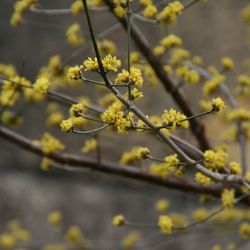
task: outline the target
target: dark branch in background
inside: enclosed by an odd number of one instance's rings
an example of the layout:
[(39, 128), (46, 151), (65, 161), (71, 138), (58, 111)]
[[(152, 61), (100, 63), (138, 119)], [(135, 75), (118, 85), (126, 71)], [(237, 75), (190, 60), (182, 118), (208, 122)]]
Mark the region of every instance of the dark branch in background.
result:
[(45, 156), (56, 162), (56, 163), (73, 166), (83, 169), (91, 169), (91, 170), (112, 175), (120, 176), (159, 186), (184, 192), (191, 192), (203, 194), (209, 194), (218, 198), (223, 189), (223, 185), (219, 184), (218, 185), (204, 186), (197, 184), (192, 181), (185, 179), (181, 177), (170, 176), (165, 179), (163, 179), (141, 171), (135, 167), (131, 166), (124, 167), (118, 164), (103, 161), (99, 162), (90, 158), (86, 157), (82, 157), (77, 155), (65, 153), (61, 153), (57, 152), (49, 155), (44, 154), (40, 146), (36, 145), (29, 139), (5, 127), (0, 126), (0, 136), (5, 139), (13, 143), (22, 149), (36, 154), (41, 156)]
[[(164, 70), (161, 62), (158, 57), (153, 54), (151, 49), (148, 45), (142, 38), (138, 30), (135, 25), (131, 24), (131, 29), (132, 37), (137, 47), (142, 54), (147, 60), (148, 62), (154, 70), (157, 76), (162, 83), (167, 92), (170, 93), (176, 103), (182, 111), (186, 116), (193, 116), (194, 114), (190, 104), (186, 99), (180, 89), (176, 89), (175, 85), (168, 76)], [(197, 120), (195, 119), (190, 121), (191, 129), (196, 138), (199, 143), (201, 149), (206, 150), (210, 148), (210, 144), (205, 134), (205, 129), (204, 125)], [(104, 1), (110, 9), (112, 13), (115, 6), (112, 0), (104, 0)], [(127, 24), (126, 19), (121, 19), (117, 17), (117, 18), (124, 28), (127, 29)]]

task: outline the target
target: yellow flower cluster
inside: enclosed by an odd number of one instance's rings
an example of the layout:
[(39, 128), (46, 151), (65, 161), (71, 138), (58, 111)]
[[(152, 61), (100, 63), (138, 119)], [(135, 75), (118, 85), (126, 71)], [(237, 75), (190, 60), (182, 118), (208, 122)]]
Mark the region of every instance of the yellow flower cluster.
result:
[(61, 212), (59, 211), (55, 211), (51, 212), (48, 216), (48, 223), (49, 223), (54, 226), (56, 226), (60, 225), (62, 221), (62, 217), (63, 217)]
[(170, 3), (158, 14), (157, 18), (160, 22), (168, 24), (175, 22), (177, 18), (177, 16), (181, 14), (184, 8), (184, 7), (180, 1), (175, 1)]
[(79, 245), (84, 249), (89, 249), (88, 243), (83, 234), (81, 230), (78, 226), (70, 226), (67, 230), (64, 237), (66, 242), (67, 242), (77, 245), (75, 246), (79, 246)]
[(177, 66), (176, 73), (175, 71), (177, 77), (179, 77), (186, 83), (190, 85), (197, 84), (200, 80), (201, 78), (198, 72), (189, 68), (190, 67), (184, 66), (179, 66), (178, 68)]
[(224, 190), (221, 195), (221, 200), (224, 207), (227, 207), (232, 208), (234, 206), (235, 200), (235, 190), (233, 189), (224, 189)]
[(4, 233), (0, 235), (0, 247), (4, 249), (12, 249), (14, 246), (16, 242), (16, 240), (14, 236), (12, 234), (8, 233)]
[(144, 159), (148, 158), (147, 157), (150, 153), (149, 149), (146, 147), (135, 147), (130, 151), (128, 152), (124, 152), (120, 160), (120, 163), (123, 164), (128, 164), (138, 160)]
[(220, 149), (218, 150), (206, 150), (203, 155), (204, 159), (204, 164), (206, 168), (210, 169), (215, 171), (218, 170), (222, 169), (225, 165), (228, 158), (228, 155), (224, 150)]
[(179, 169), (178, 168), (179, 161), (176, 154), (172, 154), (174, 155), (170, 155), (164, 158), (164, 163), (158, 164), (156, 164), (154, 163), (149, 166), (149, 169), (150, 173), (156, 176), (163, 178), (167, 177), (170, 174), (174, 174), (178, 176), (182, 174), (182, 171)]
[(209, 95), (211, 94), (218, 89), (219, 86), (224, 82), (225, 82), (226, 77), (220, 74), (219, 74), (217, 75), (213, 78), (212, 79), (205, 82), (203, 87), (203, 91), (204, 95)]
[(179, 127), (187, 128), (189, 127), (189, 123), (186, 119), (188, 118), (185, 115), (179, 112), (172, 108), (169, 110), (165, 110), (162, 116), (162, 118), (163, 124), (172, 129), (176, 129), (174, 128)]
[(16, 2), (14, 6), (14, 13), (12, 14), (10, 22), (13, 27), (19, 26), (22, 20), (22, 15), (31, 7), (35, 6), (37, 2), (37, 0), (21, 0)]
[[(105, 70), (108, 71), (117, 72), (121, 65), (121, 61), (116, 58), (116, 56), (107, 55), (102, 59), (102, 63)], [(83, 64), (85, 67), (85, 71), (97, 71), (99, 67), (98, 64), (97, 58), (92, 59), (90, 58), (89, 58), (83, 62)]]
[(218, 112), (224, 109), (225, 108), (225, 104), (223, 100), (219, 97), (218, 97), (214, 99), (212, 99), (212, 107), (214, 111)]
[(196, 182), (200, 184), (205, 186), (209, 185), (213, 183), (213, 180), (209, 177), (208, 177), (205, 175), (199, 172), (198, 172), (195, 174), (195, 178)]
[(231, 121), (235, 121), (239, 119), (242, 121), (250, 121), (250, 112), (243, 108), (239, 108), (234, 110), (233, 111), (232, 109), (228, 115), (228, 120)]
[(123, 107), (122, 103), (119, 101), (115, 101), (112, 105), (108, 107), (104, 113), (102, 113), (101, 118), (104, 123), (110, 124), (114, 126), (114, 128), (116, 128), (118, 132), (119, 133), (123, 134), (127, 132), (127, 131), (132, 125), (131, 120), (132, 122), (133, 117), (133, 113), (129, 112), (126, 114), (122, 111), (121, 111)]
[(250, 4), (248, 4), (241, 12), (240, 14), (243, 21), (248, 22), (246, 23), (250, 23)]
[(181, 46), (182, 44), (182, 39), (177, 36), (173, 34), (169, 34), (160, 41), (160, 45), (161, 45), (166, 49), (168, 49), (172, 47)]
[[(128, 0), (113, 0), (114, 4), (117, 5), (122, 6), (126, 6), (127, 4)], [(133, 0), (129, 0), (131, 3), (132, 1)]]
[(81, 75), (81, 68), (78, 66), (72, 66), (74, 67), (70, 67), (67, 72), (67, 76), (69, 79), (78, 80), (82, 78)]
[(133, 88), (131, 92), (132, 100), (134, 100), (138, 99), (143, 98), (144, 94), (143, 96), (143, 92), (139, 91), (137, 88)]
[(190, 57), (190, 52), (185, 49), (181, 48), (173, 48), (175, 49), (171, 50), (170, 57), (170, 64), (175, 64), (173, 65), (179, 64), (186, 60)]
[(113, 218), (112, 223), (112, 224), (118, 227), (120, 227), (124, 225), (125, 225), (125, 217), (122, 215), (117, 215)]
[(166, 212), (170, 205), (169, 201), (165, 199), (161, 199), (159, 200), (155, 203), (155, 207), (154, 205), (156, 211), (160, 213), (165, 212)]
[(250, 237), (250, 223), (245, 222), (241, 224), (240, 225), (239, 230), (239, 234), (241, 238), (245, 239), (249, 239)]
[(239, 163), (235, 162), (230, 162), (229, 165), (228, 164), (230, 170), (233, 174), (240, 175), (242, 171), (241, 165)]
[(250, 77), (247, 75), (241, 74), (243, 75), (239, 75), (238, 77), (238, 81), (242, 87), (246, 86), (250, 86)]
[(16, 127), (19, 127), (23, 122), (23, 118), (19, 116), (17, 116), (14, 112), (6, 110), (6, 111), (3, 112), (1, 116), (1, 119), (4, 124), (9, 125)]
[(132, 231), (128, 233), (122, 241), (123, 250), (124, 249), (133, 249), (133, 248), (137, 242), (141, 237), (141, 233), (138, 231)]
[(77, 23), (73, 23), (75, 24), (70, 25), (66, 31), (66, 37), (69, 44), (76, 47), (82, 45), (84, 42), (84, 38), (81, 33), (81, 28), (79, 24)]
[(10, 78), (15, 76), (16, 74), (17, 76), (17, 73), (15, 68), (16, 67), (10, 64), (0, 64), (0, 74), (6, 77), (6, 78)]
[(49, 88), (49, 83), (48, 79), (44, 77), (41, 77), (37, 79), (33, 86), (34, 90), (39, 92), (39, 93), (43, 94), (43, 95), (47, 93)]
[(232, 59), (228, 57), (224, 57), (221, 59), (221, 63), (223, 70), (228, 71), (233, 69), (234, 65), (234, 63)]
[(192, 218), (196, 221), (203, 221), (208, 216), (208, 212), (207, 209), (203, 208), (199, 208), (195, 210), (192, 214)]
[(157, 15), (158, 11), (155, 5), (151, 4), (148, 4), (144, 10), (143, 11), (143, 16), (147, 18), (153, 18)]
[(115, 43), (113, 41), (106, 39), (98, 41), (98, 45), (99, 51), (101, 55), (109, 55), (107, 54), (114, 55), (116, 53), (117, 49)]
[(73, 2), (71, 6), (71, 11), (72, 15), (76, 16), (77, 15), (84, 10), (84, 7), (81, 0), (77, 0)]
[(98, 144), (97, 140), (92, 138), (93, 139), (86, 140), (83, 147), (82, 147), (81, 151), (84, 153), (88, 153), (93, 151), (97, 148), (97, 144)]
[(79, 113), (83, 113), (83, 112), (85, 109), (83, 103), (79, 103), (75, 104), (72, 104), (69, 110), (69, 113), (70, 117), (78, 117), (79, 115)]
[(171, 218), (172, 217), (170, 217), (166, 215), (160, 215), (158, 221), (158, 225), (160, 228), (161, 233), (166, 234), (171, 234), (173, 230), (173, 222)]
[(62, 131), (64, 132), (68, 132), (72, 129), (73, 125), (72, 119), (70, 117), (69, 119), (63, 120), (61, 121), (60, 126)]
[(60, 142), (60, 141), (49, 133), (44, 133), (44, 134), (39, 142), (38, 140), (38, 142), (42, 149), (45, 154), (50, 154), (58, 150), (63, 150), (65, 147), (65, 145)]
[(135, 85), (139, 87), (142, 87), (143, 83), (142, 73), (141, 70), (135, 67), (131, 67), (130, 72), (130, 74), (127, 70), (123, 69), (121, 73), (118, 74), (116, 79), (115, 80), (115, 84), (121, 85), (122, 84), (128, 84), (130, 81), (130, 83)]
[(109, 54), (105, 56), (102, 61), (103, 67), (108, 71), (117, 72), (121, 65), (121, 61), (117, 59), (117, 57), (116, 56), (112, 56)]
[(40, 165), (41, 170), (45, 171), (49, 171), (50, 167), (51, 167), (51, 163), (52, 161), (47, 157), (43, 157)]

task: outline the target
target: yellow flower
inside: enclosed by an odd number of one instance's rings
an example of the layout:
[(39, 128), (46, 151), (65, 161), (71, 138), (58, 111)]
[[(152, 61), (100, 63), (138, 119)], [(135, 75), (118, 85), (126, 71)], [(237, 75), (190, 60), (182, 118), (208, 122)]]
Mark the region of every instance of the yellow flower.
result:
[(218, 112), (219, 111), (223, 110), (225, 108), (225, 104), (223, 100), (219, 97), (218, 97), (214, 99), (212, 99), (212, 106), (213, 110)]
[(225, 166), (227, 158), (228, 158), (228, 154), (223, 150), (208, 150), (203, 153), (204, 158), (204, 161), (205, 167), (209, 168), (207, 169), (217, 170), (221, 169)]
[(68, 71), (67, 75), (69, 79), (78, 80), (82, 78), (81, 73), (81, 69), (80, 67), (76, 65), (77, 66), (71, 67), (69, 68)]
[(96, 57), (93, 59), (92, 60), (89, 56), (88, 59), (86, 59), (83, 63), (83, 64), (85, 67), (85, 69), (83, 70), (88, 71), (97, 71), (99, 67), (98, 66), (97, 58)]
[(184, 8), (184, 7), (180, 1), (176, 1), (169, 3), (168, 6), (167, 6), (158, 14), (157, 18), (159, 21), (167, 24), (175, 22), (177, 18), (177, 15), (181, 14), (181, 13)]
[(62, 213), (59, 211), (55, 211), (51, 212), (48, 216), (48, 223), (49, 223), (56, 226), (60, 224), (61, 224), (62, 220)]
[(72, 119), (70, 118), (66, 120), (63, 120), (60, 124), (61, 130), (64, 132), (69, 132), (73, 126)]
[(0, 235), (0, 246), (4, 249), (12, 249), (16, 242), (16, 241), (14, 237), (14, 236), (9, 233), (4, 233)]
[(166, 215), (161, 215), (163, 216), (159, 216), (158, 225), (160, 228), (161, 233), (166, 234), (171, 234), (173, 229), (173, 222), (171, 218), (172, 217), (170, 217)]
[(247, 22), (248, 24), (250, 21), (250, 4), (249, 4), (244, 8), (243, 8), (240, 14), (241, 17), (243, 21)]
[(143, 98), (144, 94), (143, 96), (143, 92), (140, 91), (136, 88), (135, 88), (131, 91), (131, 95), (133, 100)]
[(42, 94), (46, 94), (48, 91), (49, 86), (49, 82), (47, 78), (43, 77), (39, 78), (38, 78), (34, 84), (33, 86), (34, 90), (35, 90)]
[(137, 241), (141, 238), (141, 233), (138, 231), (132, 231), (128, 233), (122, 241), (123, 250), (124, 249), (132, 249), (135, 245)]
[(133, 147), (131, 151), (127, 152), (124, 152), (121, 158), (120, 163), (123, 164), (127, 164), (132, 163), (132, 162), (137, 160), (146, 159), (147, 157), (150, 153), (149, 149), (146, 147)]
[(208, 211), (204, 208), (199, 208), (195, 210), (192, 214), (193, 219), (196, 221), (203, 221), (208, 215)]
[(170, 205), (169, 201), (165, 199), (162, 199), (158, 200), (155, 204), (155, 210), (158, 212), (163, 213), (161, 212), (166, 212)]
[(241, 224), (239, 228), (239, 234), (241, 238), (245, 239), (249, 239), (250, 237), (250, 223), (245, 222)]
[(124, 225), (125, 225), (125, 217), (122, 215), (116, 215), (113, 219), (112, 224), (118, 227), (120, 227)]
[(77, 0), (73, 2), (71, 6), (71, 11), (72, 15), (76, 16), (78, 14), (84, 10), (84, 8), (81, 0)]
[(108, 55), (107, 55), (103, 58), (102, 63), (104, 68), (108, 71), (117, 72), (121, 65), (121, 61), (116, 58), (118, 57), (114, 56), (111, 56), (110, 54)]
[(231, 208), (234, 206), (235, 200), (235, 190), (233, 189), (224, 189), (224, 190), (221, 195), (221, 198), (223, 206)]
[(84, 153), (88, 153), (93, 151), (97, 148), (97, 144), (98, 144), (97, 140), (92, 138), (93, 139), (86, 140), (84, 145), (81, 151)]
[(173, 129), (177, 128), (175, 127), (180, 127), (187, 128), (189, 127), (189, 123), (186, 119), (188, 118), (183, 114), (181, 113), (176, 111), (176, 110), (172, 108), (169, 110), (165, 110), (162, 116), (162, 119), (165, 125), (170, 128)]
[(180, 38), (177, 36), (173, 34), (169, 34), (169, 35), (165, 37), (160, 41), (160, 45), (161, 45), (167, 49), (171, 47), (179, 46), (182, 45), (182, 41), (181, 38)]
[(114, 9), (114, 12), (117, 17), (122, 18), (126, 16), (126, 10), (120, 6), (116, 6)]
[(49, 154), (50, 154), (58, 150), (63, 150), (65, 147), (61, 142), (49, 133), (44, 133), (44, 134), (39, 142), (40, 145), (44, 153)]
[(228, 57), (223, 57), (221, 60), (221, 64), (223, 68), (223, 69), (228, 71), (232, 69), (234, 67), (234, 63), (232, 59)]
[(48, 157), (43, 157), (42, 161), (40, 165), (41, 169), (45, 171), (48, 171), (50, 169), (51, 161)]
[(214, 182), (213, 181), (210, 177), (208, 177), (205, 175), (199, 172), (195, 174), (195, 178), (196, 182), (201, 184), (205, 186), (208, 185), (209, 185)]
[(154, 4), (151, 4), (147, 5), (143, 12), (144, 17), (149, 18), (154, 18), (156, 15), (158, 11), (156, 7), (157, 6), (152, 5)]
[(65, 237), (65, 239), (66, 241), (77, 245), (81, 245), (81, 246), (84, 250), (85, 248), (88, 249), (88, 244), (81, 230), (78, 226), (71, 226), (71, 228), (70, 226), (66, 232)]
[(240, 175), (242, 171), (242, 169), (239, 163), (235, 162), (230, 162), (229, 165), (229, 169), (231, 170), (233, 174)]
[(82, 45), (84, 42), (84, 38), (81, 33), (81, 28), (79, 24), (77, 23), (73, 23), (75, 24), (70, 25), (66, 31), (66, 36), (68, 43), (72, 44), (71, 45), (76, 47)]

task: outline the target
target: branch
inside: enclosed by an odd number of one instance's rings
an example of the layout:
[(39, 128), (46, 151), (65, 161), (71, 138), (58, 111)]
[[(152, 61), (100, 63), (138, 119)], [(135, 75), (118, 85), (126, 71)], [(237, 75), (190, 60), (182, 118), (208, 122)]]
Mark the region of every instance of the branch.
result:
[[(194, 113), (189, 103), (184, 96), (180, 89), (176, 89), (175, 85), (168, 76), (164, 70), (161, 62), (158, 57), (153, 54), (151, 49), (149, 45), (142, 38), (140, 32), (136, 27), (136, 26), (131, 24), (132, 37), (135, 43), (139, 50), (143, 55), (154, 70), (157, 76), (162, 83), (166, 91), (172, 95), (172, 97), (186, 116), (193, 116)], [(206, 150), (210, 148), (210, 144), (205, 134), (205, 129), (204, 125), (197, 120), (194, 119), (190, 121), (191, 129), (197, 140), (202, 150)], [(103, 0), (109, 7), (112, 13), (115, 6), (112, 0)], [(127, 23), (125, 19), (121, 19), (117, 18), (124, 28), (127, 29)]]
[(49, 157), (52, 160), (58, 163), (70, 165), (82, 169), (84, 168), (99, 172), (117, 176), (121, 176), (129, 179), (133, 179), (139, 181), (167, 188), (177, 190), (184, 192), (191, 192), (203, 194), (209, 194), (213, 196), (219, 197), (224, 187), (220, 185), (202, 186), (191, 181), (180, 177), (171, 176), (165, 179), (163, 179), (141, 171), (135, 167), (131, 166), (124, 167), (120, 165), (109, 162), (97, 162), (97, 161), (87, 157), (82, 157), (77, 155), (65, 153), (61, 153), (57, 152), (49, 155), (44, 154), (40, 146), (33, 144), (31, 140), (3, 126), (0, 126), (0, 136), (5, 139), (13, 143), (22, 149), (33, 153), (37, 155)]

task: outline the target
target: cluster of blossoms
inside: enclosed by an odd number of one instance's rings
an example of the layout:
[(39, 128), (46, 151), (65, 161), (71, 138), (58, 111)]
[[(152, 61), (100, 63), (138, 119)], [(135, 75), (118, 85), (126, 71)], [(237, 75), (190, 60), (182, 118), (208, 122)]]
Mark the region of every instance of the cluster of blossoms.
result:
[(103, 122), (114, 126), (114, 128), (116, 128), (118, 132), (119, 133), (123, 134), (126, 133), (129, 128), (132, 127), (133, 115), (133, 113), (129, 112), (125, 114), (122, 110), (123, 106), (119, 101), (115, 101), (110, 107), (109, 106), (106, 110), (101, 116), (101, 118)]
[(19, 220), (12, 220), (8, 222), (6, 229), (6, 231), (0, 234), (0, 248), (3, 249), (12, 249), (17, 246), (23, 244), (27, 244), (27, 242), (30, 242), (32, 238), (31, 232), (24, 228)]
[(248, 121), (246, 122), (250, 121), (250, 112), (243, 108), (239, 108), (234, 110), (233, 111), (232, 109), (228, 115), (228, 120), (231, 121), (241, 120), (242, 121)]
[(222, 192), (221, 197), (222, 203), (224, 207), (227, 207), (232, 208), (234, 206), (235, 202), (235, 190), (233, 189), (226, 189)]
[(155, 55), (161, 55), (167, 51), (169, 49), (174, 47), (181, 46), (182, 44), (182, 39), (177, 36), (173, 34), (169, 34), (160, 41), (160, 44), (155, 47), (154, 48), (153, 50)]
[(171, 50), (169, 62), (172, 65), (176, 65), (180, 64), (184, 61), (188, 59), (190, 56), (191, 55), (189, 51), (183, 48), (175, 48)]
[[(73, 16), (75, 16), (82, 12), (83, 12), (84, 8), (83, 3), (82, 5), (82, 0), (75, 0), (71, 5), (71, 12)], [(103, 4), (103, 0), (87, 0), (87, 3), (90, 8), (93, 7), (98, 7), (102, 5)]]
[(83, 147), (82, 147), (81, 151), (84, 153), (88, 153), (94, 151), (97, 147), (98, 143), (96, 139), (92, 138), (93, 139), (86, 140)]
[(159, 164), (154, 163), (149, 166), (149, 169), (150, 173), (156, 176), (158, 176), (162, 178), (164, 178), (171, 174), (176, 174), (174, 175), (178, 176), (182, 174), (182, 169), (178, 167), (179, 163), (179, 160), (176, 154), (171, 155), (167, 156), (166, 156), (163, 163)]
[(15, 27), (19, 25), (21, 25), (20, 24), (22, 20), (22, 15), (29, 9), (37, 4), (37, 0), (21, 0), (16, 2), (14, 6), (14, 13), (12, 14), (11, 21), (10, 20), (11, 25)]
[(154, 206), (156, 211), (160, 213), (166, 212), (167, 210), (170, 206), (170, 202), (166, 199), (161, 199), (157, 201)]
[(196, 84), (200, 82), (201, 78), (198, 72), (189, 68), (190, 67), (184, 66), (181, 66), (177, 67), (175, 72), (176, 76), (180, 78), (181, 80), (190, 85)]
[(142, 87), (143, 83), (142, 73), (140, 69), (133, 67), (132, 66), (129, 73), (127, 70), (123, 69), (121, 73), (118, 74), (115, 80), (115, 84), (119, 85), (123, 84), (127, 84), (130, 83), (135, 85), (139, 87)]
[(176, 21), (177, 17), (177, 16), (181, 14), (184, 8), (184, 7), (180, 1), (176, 1), (169, 3), (157, 16), (157, 20), (164, 23), (168, 24), (170, 23), (174, 23)]
[(203, 155), (204, 159), (204, 163), (205, 167), (214, 171), (217, 171), (222, 169), (225, 165), (228, 158), (228, 154), (222, 149), (218, 149), (216, 150), (206, 150)]
[(210, 80), (207, 80), (204, 84), (203, 88), (203, 92), (205, 95), (209, 95), (215, 92), (222, 83), (225, 82), (226, 79), (224, 75), (219, 74), (215, 76)]
[[(108, 71), (117, 72), (121, 65), (121, 61), (116, 58), (116, 56), (107, 55), (102, 59), (102, 63), (105, 70)], [(89, 58), (83, 62), (84, 67), (85, 71), (98, 71), (99, 68), (97, 58), (95, 58), (93, 59)]]
[(133, 230), (134, 231), (129, 232), (124, 238), (122, 241), (123, 250), (124, 249), (132, 249), (136, 246), (135, 245), (140, 239), (142, 235), (141, 232)]
[(199, 172), (198, 171), (195, 175), (195, 179), (197, 183), (201, 183), (200, 184), (205, 186), (208, 185), (212, 184), (213, 182), (213, 180), (209, 177)]
[(228, 71), (232, 70), (234, 66), (234, 63), (232, 59), (228, 57), (224, 57), (221, 59), (221, 63), (223, 70)]
[(176, 129), (174, 128), (179, 127), (187, 128), (189, 127), (189, 123), (186, 116), (183, 114), (179, 112), (172, 108), (169, 110), (165, 110), (162, 116), (163, 125), (167, 125), (165, 126), (172, 129)]
[(89, 99), (83, 98), (80, 103), (72, 105), (69, 110), (69, 118), (65, 120), (62, 121), (60, 125), (62, 131), (67, 132), (68, 132), (74, 127), (80, 127), (86, 124), (87, 120), (79, 115), (84, 112), (86, 110), (85, 106), (89, 104)]
[(123, 164), (128, 164), (139, 160), (146, 159), (147, 157), (150, 153), (149, 149), (146, 147), (134, 147), (133, 149), (128, 152), (124, 152), (120, 160), (120, 163)]
[(171, 234), (173, 231), (173, 222), (171, 218), (172, 217), (170, 217), (166, 215), (161, 215), (160, 217), (159, 215), (158, 225), (160, 229), (161, 233), (166, 234)]
[(72, 45), (77, 47), (78, 46), (82, 45), (84, 42), (84, 38), (81, 33), (81, 28), (79, 24), (77, 23), (75, 23), (70, 26), (69, 27), (66, 31), (66, 37), (68, 42)]
[(45, 154), (50, 154), (59, 150), (61, 150), (65, 149), (65, 145), (59, 140), (49, 133), (44, 133), (40, 141), (34, 141), (34, 143), (40, 145), (42, 149)]
[(112, 224), (119, 227), (125, 225), (125, 217), (122, 215), (116, 215), (113, 219)]

